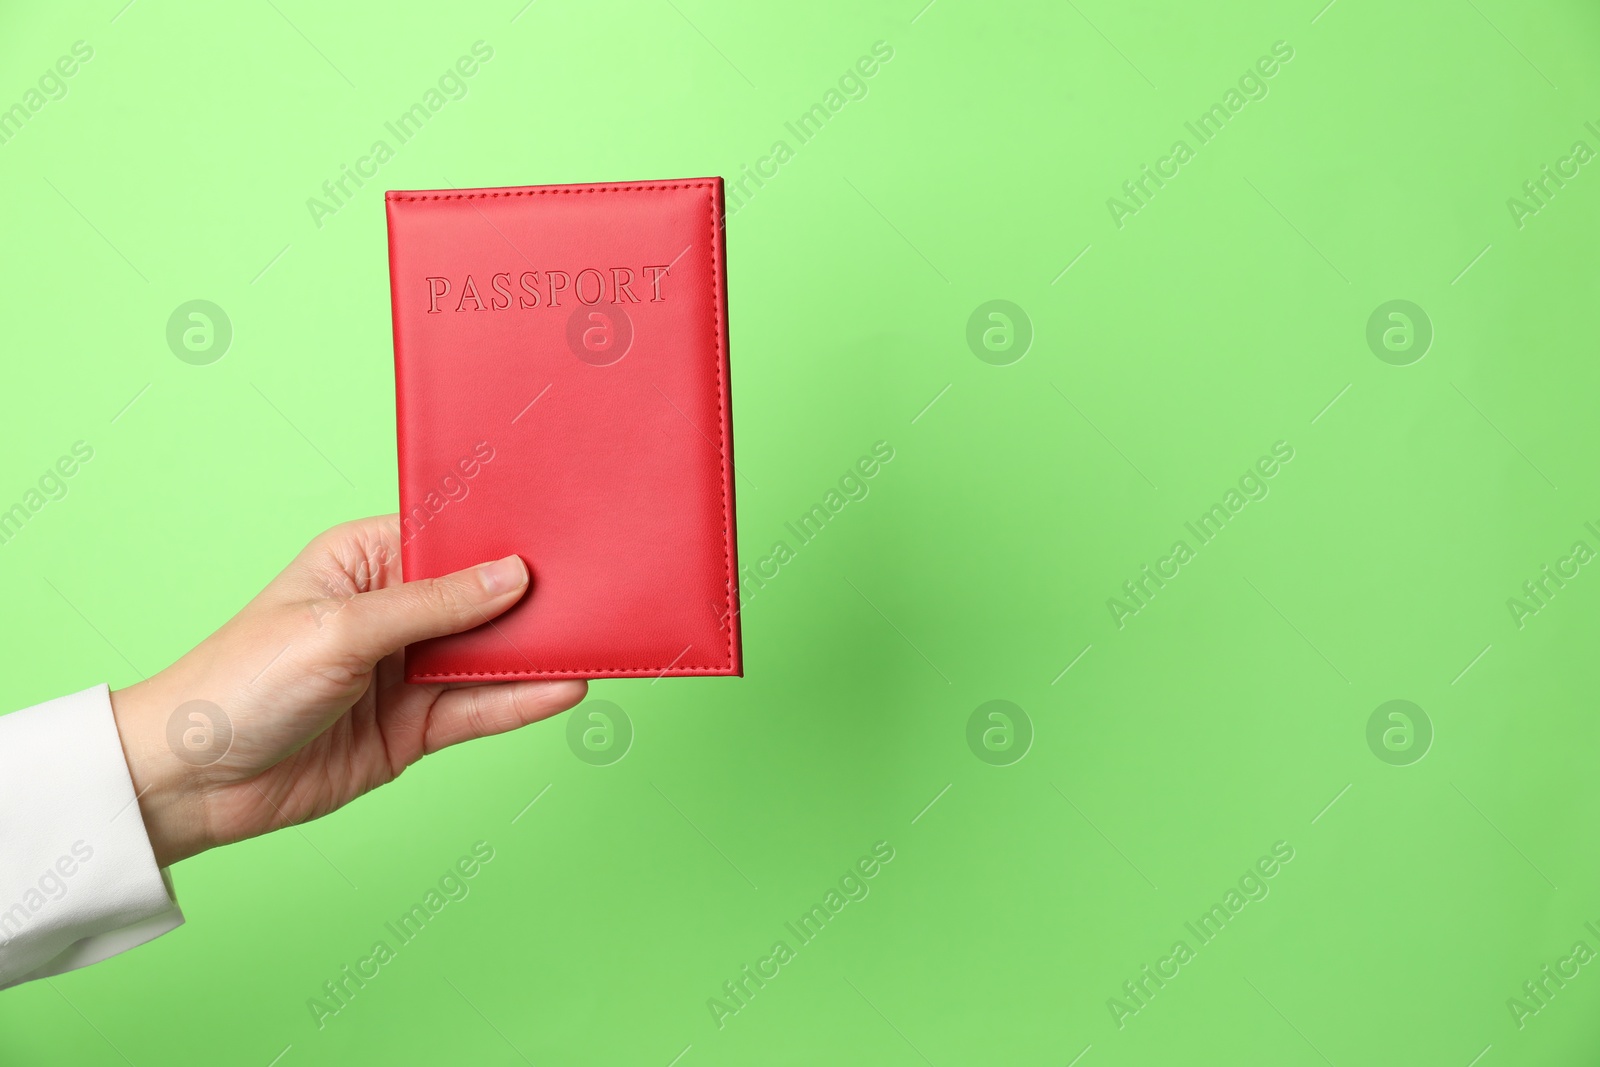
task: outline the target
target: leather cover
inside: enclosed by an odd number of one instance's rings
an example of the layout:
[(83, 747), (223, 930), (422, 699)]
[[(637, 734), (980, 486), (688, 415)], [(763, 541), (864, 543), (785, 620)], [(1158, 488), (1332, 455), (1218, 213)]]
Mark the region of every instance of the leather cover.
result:
[(533, 585), (524, 600), (493, 622), (463, 634), (421, 643), (406, 650), (407, 680), (426, 683), (565, 677), (603, 678), (741, 674), (722, 181), (709, 179), (387, 193), (387, 211), (395, 357), (403, 573), (406, 579), (433, 577), (515, 553), (529, 565)]

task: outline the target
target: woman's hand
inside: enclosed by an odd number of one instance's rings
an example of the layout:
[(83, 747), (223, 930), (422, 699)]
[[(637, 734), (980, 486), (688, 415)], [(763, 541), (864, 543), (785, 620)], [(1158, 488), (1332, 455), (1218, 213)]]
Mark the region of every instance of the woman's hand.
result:
[(112, 693), (113, 710), (157, 862), (164, 867), (210, 848), (317, 818), (390, 781), (423, 756), (463, 741), (511, 730), (568, 709), (583, 700), (587, 684), (581, 680), (415, 685), (405, 683), (399, 650), (412, 642), (475, 628), (509, 609), (528, 589), (528, 571), (515, 555), (438, 579), (404, 583), (400, 573), (401, 524), (393, 515), (343, 524), (319, 536), (234, 618), (173, 665), (142, 683)]

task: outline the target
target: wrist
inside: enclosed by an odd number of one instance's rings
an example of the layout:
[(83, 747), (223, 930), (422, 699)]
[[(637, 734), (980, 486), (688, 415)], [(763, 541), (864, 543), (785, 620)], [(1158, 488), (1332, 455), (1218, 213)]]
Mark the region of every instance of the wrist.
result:
[(168, 720), (172, 714), (154, 695), (153, 679), (110, 693), (112, 709), (138, 805), (158, 866), (166, 867), (206, 850), (212, 843), (207, 839), (205, 814), (196, 767), (187, 762), (168, 744)]

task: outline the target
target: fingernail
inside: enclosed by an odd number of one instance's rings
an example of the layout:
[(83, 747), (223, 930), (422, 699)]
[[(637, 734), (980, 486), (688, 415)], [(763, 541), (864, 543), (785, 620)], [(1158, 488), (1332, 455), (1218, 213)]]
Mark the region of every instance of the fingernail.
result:
[(481, 565), (478, 569), (479, 579), (486, 593), (492, 596), (498, 596), (522, 587), (528, 581), (528, 574), (525, 566), (518, 556), (513, 555), (491, 563)]

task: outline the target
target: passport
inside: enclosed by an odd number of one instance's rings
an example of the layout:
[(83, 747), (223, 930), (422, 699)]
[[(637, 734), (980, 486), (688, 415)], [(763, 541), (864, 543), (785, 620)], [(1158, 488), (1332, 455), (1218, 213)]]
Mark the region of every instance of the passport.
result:
[(434, 577), (516, 553), (533, 577), (528, 594), (505, 614), (470, 631), (411, 645), (406, 651), (406, 680), (417, 683), (742, 674), (722, 181), (714, 178), (386, 193), (395, 373), (402, 565), (405, 580)]

